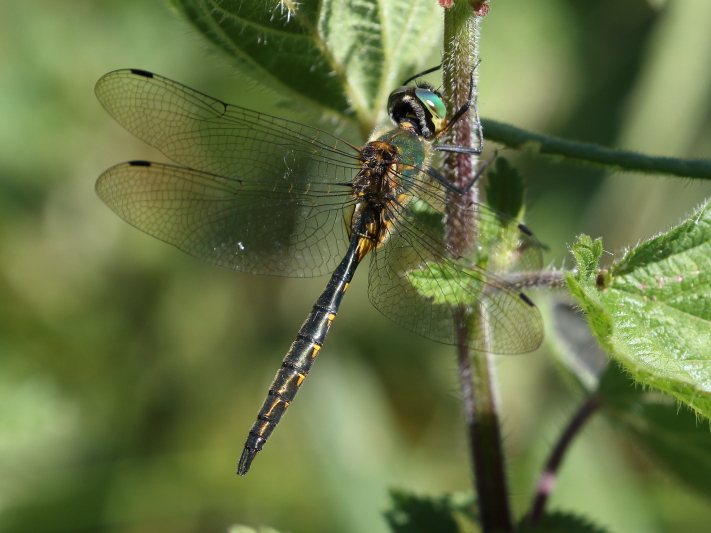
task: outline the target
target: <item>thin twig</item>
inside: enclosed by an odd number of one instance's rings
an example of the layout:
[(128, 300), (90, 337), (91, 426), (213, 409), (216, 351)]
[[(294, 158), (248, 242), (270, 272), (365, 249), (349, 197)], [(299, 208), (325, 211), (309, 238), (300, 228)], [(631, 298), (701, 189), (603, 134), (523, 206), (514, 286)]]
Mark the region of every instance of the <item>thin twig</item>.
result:
[(595, 394), (588, 397), (570, 421), (562, 434), (553, 450), (539, 479), (531, 511), (527, 521), (530, 528), (535, 527), (543, 516), (548, 498), (554, 487), (557, 477), (557, 472), (567, 451), (573, 440), (579, 433), (585, 424), (601, 405), (601, 397)]
[(668, 157), (649, 156), (630, 151), (618, 150), (589, 143), (571, 141), (528, 131), (511, 125), (488, 119), (481, 119), (486, 139), (499, 143), (511, 148), (527, 150), (580, 164), (589, 164), (617, 170), (702, 179), (711, 179), (711, 159), (684, 159)]

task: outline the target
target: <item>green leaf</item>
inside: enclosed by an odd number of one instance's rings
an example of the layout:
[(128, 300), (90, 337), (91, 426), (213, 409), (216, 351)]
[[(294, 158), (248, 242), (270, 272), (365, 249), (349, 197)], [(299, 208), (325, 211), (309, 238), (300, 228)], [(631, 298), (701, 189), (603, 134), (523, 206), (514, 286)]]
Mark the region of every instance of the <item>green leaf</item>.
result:
[(601, 238), (594, 241), (589, 237), (585, 235), (581, 235), (572, 249), (578, 268), (576, 279), (581, 282), (589, 282), (590, 278), (595, 273), (603, 251)]
[(525, 190), (523, 178), (518, 170), (510, 164), (508, 160), (504, 157), (500, 157), (496, 160), (495, 167), (487, 172), (488, 183), (486, 189), (487, 204), (493, 209), (505, 214), (514, 219), (519, 220), (523, 218), (524, 212), (524, 206)]
[(611, 316), (601, 303), (596, 288), (597, 275), (596, 277), (597, 266), (603, 250), (601, 239), (594, 241), (586, 235), (581, 235), (572, 249), (577, 265), (577, 272), (573, 274), (566, 274), (566, 281), (571, 294), (577, 298), (581, 308), (586, 315), (587, 320), (601, 345), (609, 352), (607, 345), (608, 339), (613, 330), (613, 321)]
[(607, 533), (606, 529), (593, 524), (585, 518), (568, 513), (558, 512), (554, 512), (544, 515), (537, 526), (532, 529), (526, 525), (527, 517), (523, 520), (519, 530), (523, 533)]
[(672, 395), (706, 417), (711, 416), (711, 307), (711, 207), (706, 203), (688, 221), (669, 232), (646, 242), (630, 252), (606, 275), (597, 275), (592, 265), (599, 256), (598, 247), (587, 238), (582, 238), (573, 250), (579, 270), (576, 276), (567, 276), (568, 286), (577, 298), (602, 346), (639, 382)]
[(630, 378), (615, 364), (610, 364), (601, 381), (600, 393), (603, 397), (603, 412), (619, 427), (633, 437), (664, 466), (684, 483), (708, 497), (711, 497), (711, 432), (707, 421), (699, 421), (697, 415), (689, 409), (681, 408), (673, 398), (636, 386)]
[(319, 111), (354, 116), (364, 131), (369, 131), (379, 117), (384, 117), (384, 104), (390, 92), (406, 78), (422, 69), (423, 63), (437, 44), (441, 29), (441, 15), (437, 3), (426, 0), (402, 0), (346, 2), (342, 0), (274, 0), (267, 2), (245, 2), (241, 0), (171, 0), (172, 4), (209, 40), (234, 60), (239, 70), (290, 99), (306, 103)]
[(467, 271), (457, 268), (455, 264), (441, 263), (429, 263), (426, 268), (409, 271), (407, 275), (409, 281), (419, 293), (432, 299), (436, 305), (449, 305), (455, 307), (461, 304), (461, 287), (470, 286), (470, 291), (477, 292), (483, 287), (483, 277), (474, 271)]
[(467, 497), (461, 497), (454, 495), (446, 495), (439, 497), (418, 496), (404, 491), (395, 490), (391, 492), (391, 509), (385, 512), (385, 517), (392, 531), (396, 533), (463, 533), (479, 529), (474, 525), (475, 516), (471, 500)]

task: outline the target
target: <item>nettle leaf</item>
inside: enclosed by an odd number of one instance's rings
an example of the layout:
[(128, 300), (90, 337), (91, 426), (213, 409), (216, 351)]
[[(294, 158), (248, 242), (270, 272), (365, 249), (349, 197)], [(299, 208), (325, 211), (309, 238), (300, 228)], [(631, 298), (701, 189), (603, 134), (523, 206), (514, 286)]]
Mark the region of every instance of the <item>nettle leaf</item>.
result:
[(706, 417), (711, 416), (711, 265), (711, 207), (706, 203), (688, 221), (669, 232), (644, 243), (630, 252), (608, 273), (598, 274), (592, 266), (599, 258), (602, 247), (583, 236), (573, 250), (579, 270), (576, 276), (567, 276), (568, 286), (577, 298), (602, 346), (639, 382), (672, 395)]
[(577, 262), (577, 272), (573, 274), (566, 274), (566, 280), (571, 294), (576, 297), (592, 329), (602, 346), (609, 352), (606, 342), (613, 329), (613, 320), (609, 313), (599, 301), (599, 294), (596, 289), (596, 283), (598, 279), (596, 273), (598, 263), (603, 251), (601, 239), (594, 241), (589, 237), (581, 234), (578, 241), (573, 247), (572, 252)]
[(538, 524), (535, 528), (531, 528), (526, 525), (527, 518), (524, 518), (519, 530), (523, 533), (607, 533), (606, 529), (593, 524), (586, 518), (568, 513), (560, 512), (551, 512), (543, 516)]
[(603, 411), (614, 424), (633, 437), (652, 455), (684, 483), (708, 497), (711, 497), (711, 434), (708, 421), (703, 421), (691, 410), (685, 407), (680, 407), (673, 398), (637, 385), (615, 364), (610, 364), (602, 377), (599, 391), (603, 398)]
[(575, 278), (579, 281), (583, 282), (588, 281), (590, 277), (596, 273), (600, 258), (603, 252), (602, 241), (598, 239), (594, 241), (589, 237), (585, 235), (581, 235), (576, 243), (573, 247), (572, 252), (576, 260), (578, 268)]
[(482, 276), (472, 271), (464, 271), (453, 264), (433, 263), (428, 263), (426, 268), (409, 271), (407, 275), (409, 281), (419, 293), (432, 299), (435, 304), (457, 307), (460, 303), (462, 298), (460, 293), (461, 287), (469, 285), (471, 291), (476, 292), (482, 288)]
[(385, 517), (392, 531), (396, 533), (462, 533), (478, 531), (473, 503), (469, 496), (447, 495), (436, 497), (414, 495), (406, 491), (392, 490), (391, 495), (391, 509), (385, 512)]
[(322, 112), (355, 118), (365, 131), (369, 131), (380, 117), (384, 117), (384, 104), (390, 92), (408, 77), (425, 68), (423, 64), (438, 43), (441, 32), (441, 10), (436, 3), (428, 0), (401, 0), (348, 2), (343, 0), (277, 0), (254, 2), (239, 0), (171, 0), (172, 4), (208, 39), (234, 60), (239, 70), (290, 99), (305, 103)]

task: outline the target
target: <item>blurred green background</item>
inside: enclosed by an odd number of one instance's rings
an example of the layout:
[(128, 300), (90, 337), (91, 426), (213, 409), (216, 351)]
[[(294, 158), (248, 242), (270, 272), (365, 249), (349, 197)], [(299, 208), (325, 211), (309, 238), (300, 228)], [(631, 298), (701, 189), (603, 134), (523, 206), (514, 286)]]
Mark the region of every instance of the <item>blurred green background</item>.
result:
[[(129, 159), (164, 159), (121, 128), (103, 111), (93, 94), (94, 82), (107, 71), (129, 67), (151, 70), (227, 101), (282, 115), (160, 0), (1, 0), (0, 5), (0, 532), (219, 532), (232, 523), (263, 524), (295, 532), (381, 532), (389, 487), (426, 492), (469, 490), (469, 468), (461, 423), (453, 350), (398, 328), (368, 304), (365, 268), (358, 274), (307, 385), (246, 478), (233, 474), (244, 440), (282, 357), (326, 281), (251, 277), (206, 265), (126, 225), (93, 194), (94, 179), (109, 166)], [(704, 0), (602, 0), (587, 3), (575, 0), (495, 0), (482, 26), (481, 115), (550, 134), (664, 155), (711, 157), (711, 2)], [(611, 254), (668, 228), (709, 195), (711, 187), (686, 180), (616, 174), (507, 153), (517, 161), (529, 184), (529, 225), (550, 248), (546, 260), (555, 267), (573, 265), (566, 249), (580, 232), (602, 237)], [(551, 507), (580, 512), (618, 533), (706, 532), (711, 519), (709, 504), (653, 466), (642, 452), (600, 420), (594, 420), (574, 446), (564, 465)], [(556, 340), (548, 327), (548, 343), (535, 354), (497, 359), (513, 503), (520, 513), (526, 509), (542, 460), (580, 399), (561, 383), (547, 356)], [(551, 297), (542, 293), (532, 295), (545, 310)]]

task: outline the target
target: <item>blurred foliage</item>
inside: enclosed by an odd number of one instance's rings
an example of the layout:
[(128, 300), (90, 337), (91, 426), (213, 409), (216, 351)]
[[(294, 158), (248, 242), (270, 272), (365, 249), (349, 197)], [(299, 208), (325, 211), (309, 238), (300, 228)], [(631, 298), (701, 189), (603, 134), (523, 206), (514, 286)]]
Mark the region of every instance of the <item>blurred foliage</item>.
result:
[(271, 528), (261, 527), (257, 529), (252, 528), (245, 526), (232, 526), (228, 531), (228, 533), (279, 533), (278, 531)]
[(711, 445), (709, 445), (709, 421), (698, 417), (690, 408), (681, 407), (669, 396), (633, 383), (617, 364), (611, 364), (601, 378), (600, 392), (603, 399), (604, 411), (617, 426), (638, 442), (660, 464), (667, 468), (683, 482), (708, 497), (711, 495)]
[(510, 164), (508, 160), (503, 157), (498, 157), (494, 163), (494, 167), (489, 170), (487, 174), (486, 199), (487, 203), (492, 209), (505, 214), (514, 219), (522, 219), (525, 209), (525, 186), (523, 178), (518, 170)]
[[(267, 524), (281, 531), (338, 532), (387, 531), (381, 513), (392, 485), (432, 494), (469, 488), (469, 473), (457, 402), (453, 352), (395, 326), (372, 309), (365, 295), (365, 271), (357, 275), (321, 357), (298, 400), (248, 478), (233, 475), (242, 443), (274, 372), (325, 281), (254, 278), (205, 265), (128, 227), (105, 208), (92, 192), (95, 178), (112, 164), (131, 159), (164, 159), (110, 120), (93, 96), (93, 84), (107, 71), (129, 67), (151, 70), (230, 102), (298, 120), (320, 120), (247, 79), (160, 2), (135, 0), (0, 2), (0, 113), (0, 437), (0, 531), (15, 533), (90, 531), (226, 532), (232, 523)], [(479, 103), (482, 115), (536, 131), (661, 155), (711, 157), (711, 33), (711, 4), (706, 0), (677, 0), (664, 4), (642, 0), (598, 0), (494, 1), (483, 26)], [(554, 265), (572, 264), (566, 250), (580, 231), (601, 238), (610, 252), (666, 229), (710, 194), (710, 185), (614, 174), (508, 153), (528, 182), (528, 224), (551, 250), (547, 258)], [(551, 504), (594, 519), (610, 531), (704, 533), (711, 517), (707, 502), (662, 474), (621, 434), (596, 421), (572, 448)], [(547, 351), (555, 349), (555, 332), (548, 327), (549, 343), (536, 354), (498, 359), (514, 502), (519, 513), (525, 511), (544, 456), (580, 393), (569, 389), (547, 363)], [(421, 58), (426, 66), (438, 62), (436, 54)], [(536, 303), (554, 307), (542, 293)], [(378, 101), (372, 111), (381, 113), (386, 102)], [(332, 123), (336, 134), (348, 127)]]
[(470, 496), (462, 494), (447, 495), (434, 497), (416, 495), (403, 490), (393, 490), (390, 495), (391, 499), (390, 507), (385, 513), (385, 517), (393, 533), (475, 533), (480, 531), (475, 505)]
[(522, 525), (521, 533), (608, 533), (608, 531), (593, 524), (587, 519), (567, 513), (551, 513), (544, 516), (538, 526), (533, 529), (528, 528)]

